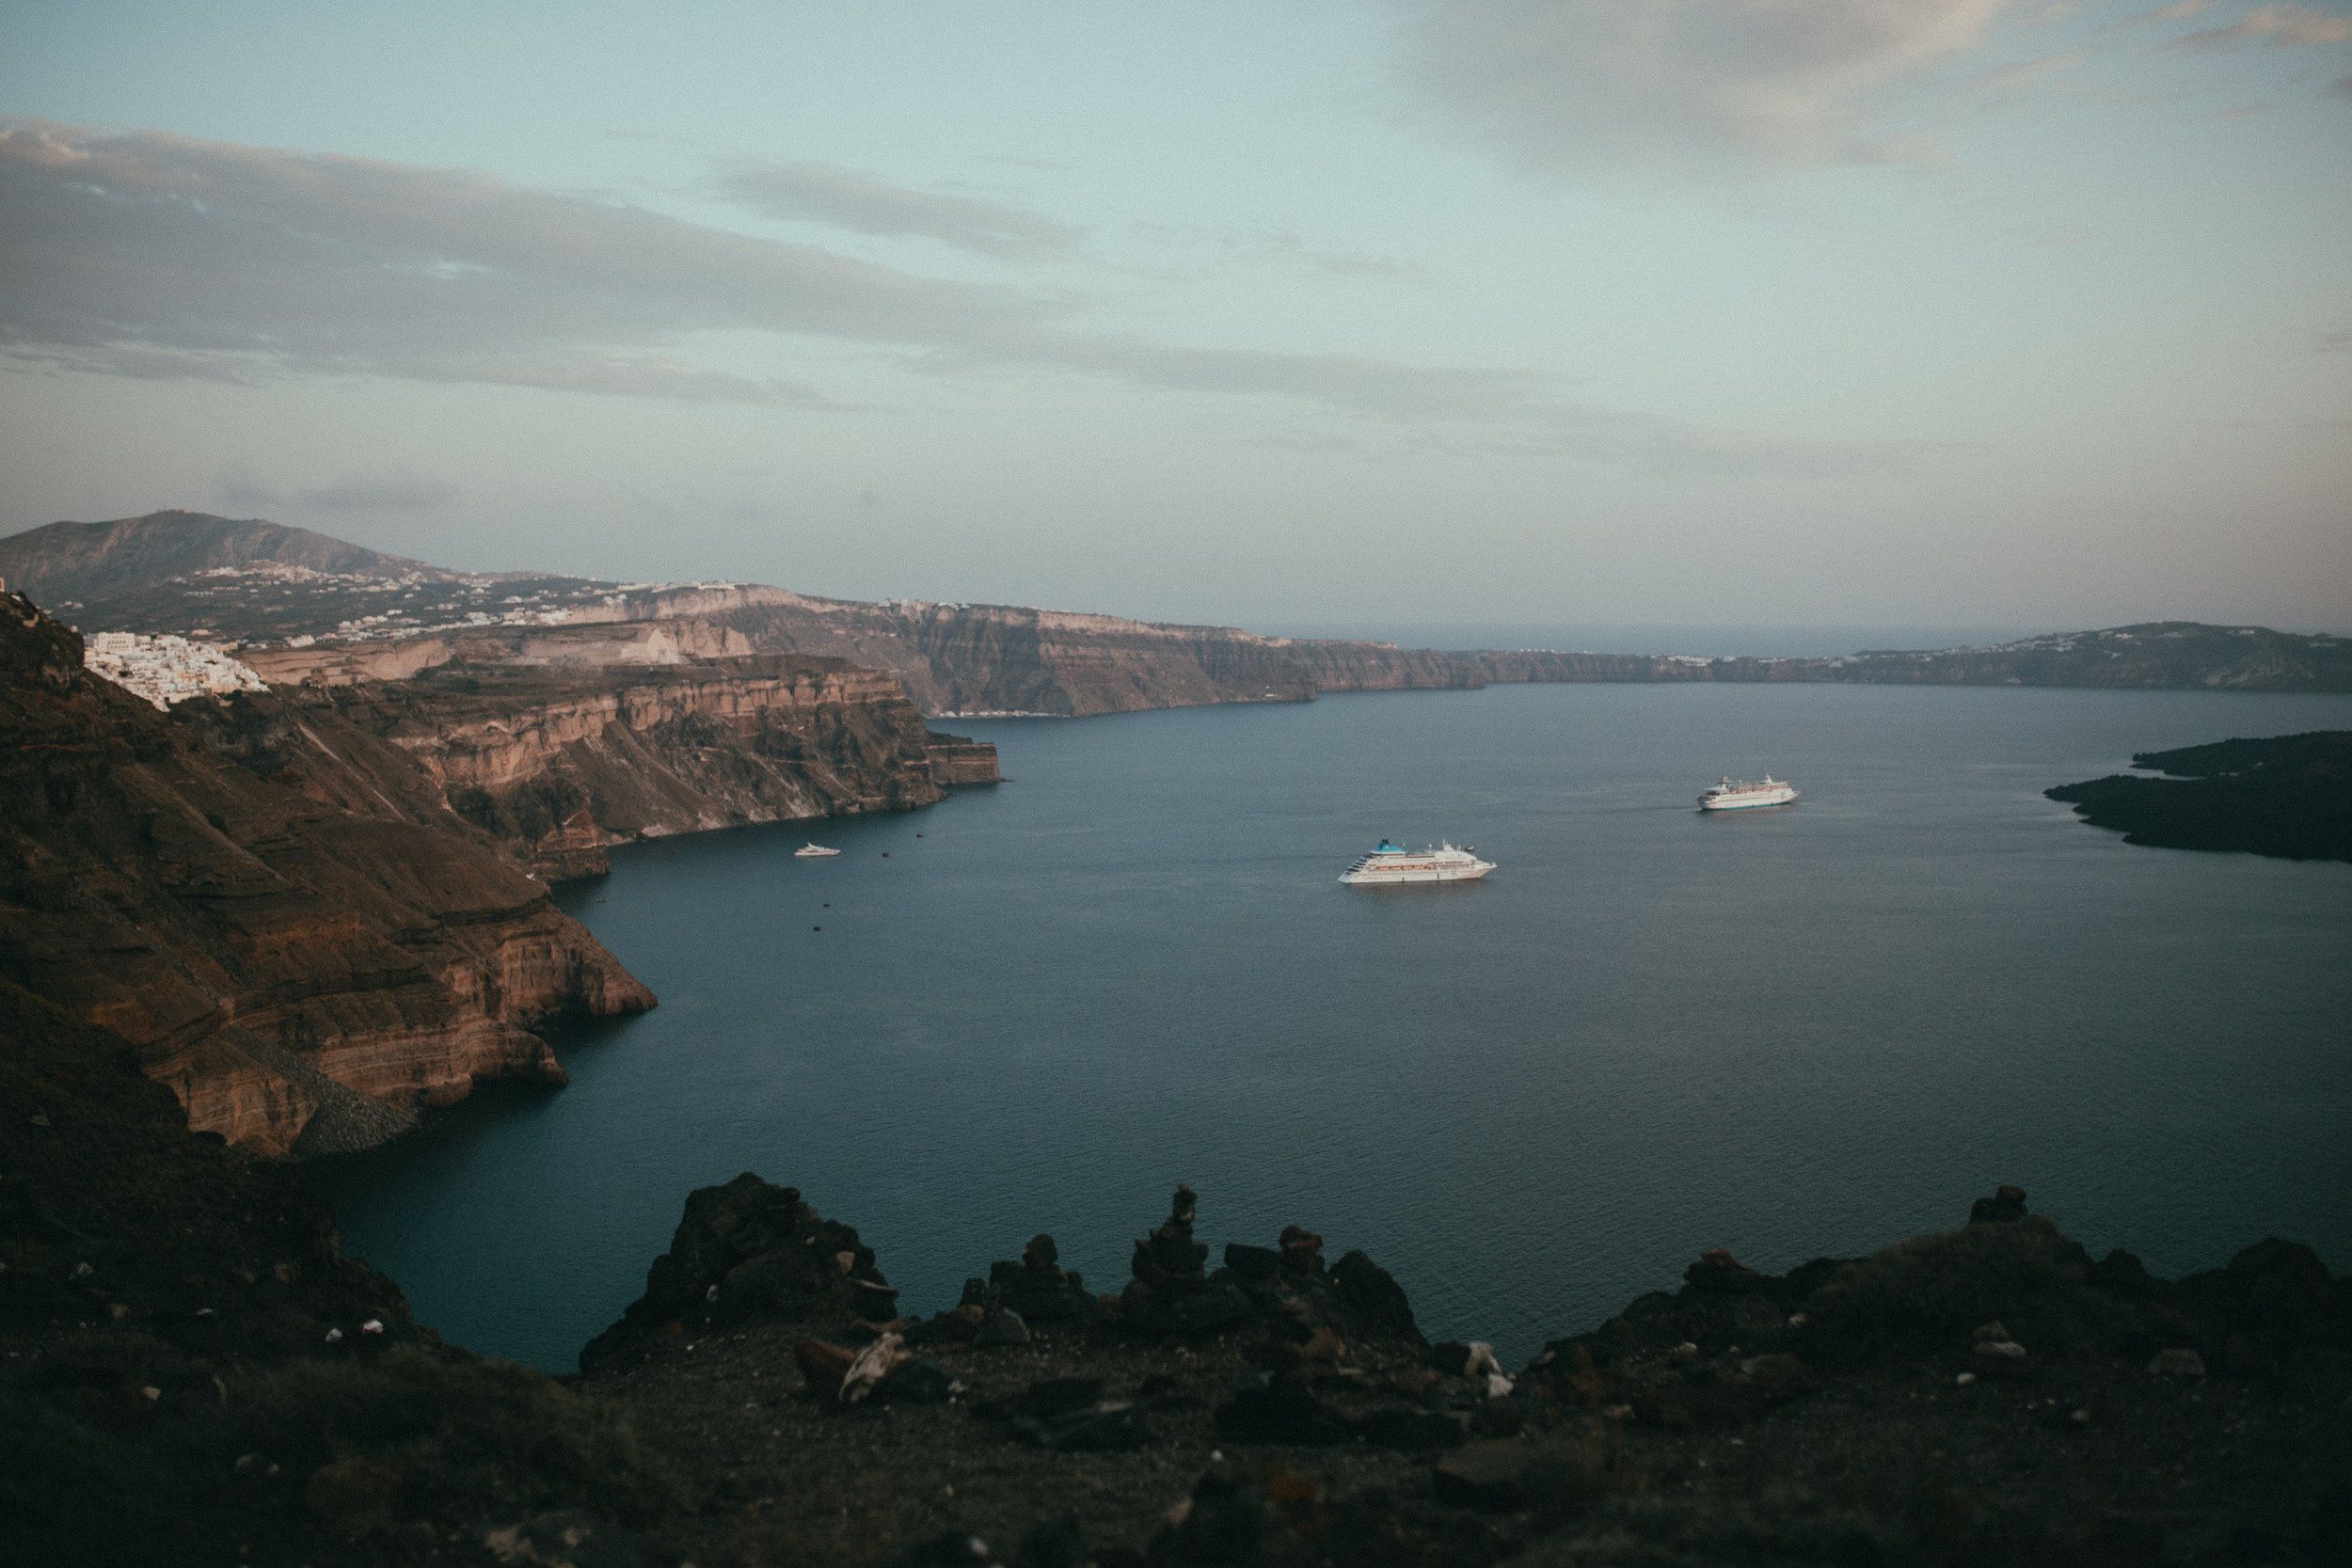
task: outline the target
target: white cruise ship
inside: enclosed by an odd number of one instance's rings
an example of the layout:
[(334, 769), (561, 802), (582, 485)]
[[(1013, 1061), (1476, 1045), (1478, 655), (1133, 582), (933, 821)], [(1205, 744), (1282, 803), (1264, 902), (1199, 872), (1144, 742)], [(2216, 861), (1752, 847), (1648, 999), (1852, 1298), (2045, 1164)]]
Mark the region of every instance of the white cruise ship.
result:
[(1737, 782), (1726, 776), (1696, 798), (1700, 810), (1720, 811), (1781, 805), (1795, 800), (1799, 792), (1788, 783), (1774, 780), (1768, 775), (1759, 782)]
[(1350, 885), (1436, 882), (1480, 879), (1497, 866), (1477, 858), (1471, 847), (1456, 847), (1448, 843), (1418, 852), (1407, 851), (1384, 839), (1375, 850), (1358, 859), (1338, 880)]

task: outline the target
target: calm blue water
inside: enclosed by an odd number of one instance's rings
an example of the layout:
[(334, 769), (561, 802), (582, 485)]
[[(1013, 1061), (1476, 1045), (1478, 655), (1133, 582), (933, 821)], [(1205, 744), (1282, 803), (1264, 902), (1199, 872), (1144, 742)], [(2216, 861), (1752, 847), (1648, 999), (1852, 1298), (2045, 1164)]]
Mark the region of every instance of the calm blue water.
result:
[[(793, 860), (808, 826), (712, 833), (616, 852), (612, 876), (564, 899), (663, 999), (658, 1010), (567, 1044), (568, 1090), (484, 1092), (397, 1148), (318, 1167), (351, 1248), (402, 1281), (422, 1317), (458, 1343), (559, 1370), (637, 1293), (691, 1187), (755, 1169), (861, 1228), (913, 1312), (951, 1306), (961, 1280), (1047, 1228), (1098, 1290), (1121, 1284), (1128, 1249), (1182, 1179), (1200, 1192), (1203, 1239), (1268, 1242), (1291, 1221), (1367, 1251), (1399, 1276), (1430, 1335), (1495, 1339), (1510, 1360), (1596, 1322), (1716, 1244), (1769, 1270), (1959, 1223), (1971, 1197), (2013, 1180), (2094, 1250), (2129, 1245), (2161, 1274), (2206, 1267), (2274, 1231), (2352, 1267), (2352, 866), (2130, 847), (2038, 792), (2117, 768), (2137, 750), (2352, 724), (2352, 698), (1898, 688), (1595, 685), (1384, 694), (1064, 721), (958, 722), (1000, 745), (1007, 782), (914, 815), (813, 826), (839, 859)], [(1380, 836), (1469, 840), (1502, 868), (1482, 884), (1375, 891), (1338, 887), (1336, 873)], [(1703, 817), (1689, 803), (1716, 775), (1769, 769), (1804, 788), (1793, 809)]]

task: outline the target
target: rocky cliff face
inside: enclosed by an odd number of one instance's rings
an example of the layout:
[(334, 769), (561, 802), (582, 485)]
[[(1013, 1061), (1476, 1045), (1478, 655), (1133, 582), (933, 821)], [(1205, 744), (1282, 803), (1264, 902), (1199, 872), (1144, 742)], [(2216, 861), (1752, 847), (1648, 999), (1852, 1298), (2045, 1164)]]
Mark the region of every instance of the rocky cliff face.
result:
[(694, 614), (739, 631), (760, 649), (827, 655), (891, 670), (924, 711), (947, 715), (1041, 714), (1066, 717), (1224, 703), (1310, 700), (1320, 691), (1473, 687), (1484, 683), (1478, 670), (1447, 655), (1373, 642), (1311, 641), (1267, 637), (1227, 627), (1175, 626), (1016, 607), (893, 601), (872, 604), (814, 599), (771, 588), (689, 589), (651, 596), (647, 609), (667, 615)]
[[(191, 713), (257, 771), (304, 774), (303, 785), (342, 800), (332, 781), (315, 778), (326, 749), (368, 775), (368, 787), (396, 799), (426, 782), (426, 804), (441, 806), (501, 842), (544, 878), (600, 872), (605, 846), (628, 840), (753, 823), (908, 809), (937, 801), (946, 786), (995, 781), (994, 747), (929, 731), (891, 673), (825, 657), (752, 654), (741, 631), (695, 621), (504, 632), (359, 646), (382, 652), (359, 655), (329, 647), (258, 655), (255, 665), (276, 688), (270, 697)], [(356, 735), (340, 749), (318, 734), (321, 724)]]
[(1833, 657), (1759, 658), (1482, 650), (1444, 656), (1477, 668), (1489, 682), (1702, 681), (1972, 685), (2352, 691), (2352, 639), (2190, 623), (2153, 623), (2122, 627), (2043, 636), (1992, 647), (1916, 651), (1868, 651)]
[(83, 671), (79, 641), (18, 595), (0, 601), (0, 974), (136, 1047), (142, 1069), (178, 1093), (192, 1127), (274, 1152), (360, 1147), (394, 1133), (418, 1106), (461, 1099), (480, 1078), (523, 1075), (561, 1082), (562, 1069), (532, 1026), (564, 1013), (609, 1014), (650, 1007), (654, 998), (488, 838), (438, 805), (413, 768), (357, 727), (293, 711), (284, 720), (307, 753), (262, 776), (200, 733)]

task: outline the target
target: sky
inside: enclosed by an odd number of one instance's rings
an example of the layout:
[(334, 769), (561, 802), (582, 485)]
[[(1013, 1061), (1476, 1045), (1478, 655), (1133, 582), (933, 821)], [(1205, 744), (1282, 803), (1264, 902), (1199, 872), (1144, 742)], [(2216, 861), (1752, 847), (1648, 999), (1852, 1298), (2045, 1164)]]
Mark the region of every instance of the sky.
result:
[(2352, 630), (2352, 0), (1393, 0), (1143, 4), (302, 4), (66, 0), (0, 9), (0, 531), (177, 507), (275, 519), (454, 567), (776, 583), (818, 594), (1035, 604), (1167, 620), (1266, 626), (1824, 626), (2066, 629), (2160, 618)]

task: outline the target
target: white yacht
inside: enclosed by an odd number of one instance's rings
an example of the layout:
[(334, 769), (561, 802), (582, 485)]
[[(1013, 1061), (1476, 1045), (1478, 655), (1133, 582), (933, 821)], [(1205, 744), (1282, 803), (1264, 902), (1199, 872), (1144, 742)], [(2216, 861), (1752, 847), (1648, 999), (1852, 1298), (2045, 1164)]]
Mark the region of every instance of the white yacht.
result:
[(1725, 776), (1696, 798), (1699, 809), (1709, 811), (1732, 810), (1782, 805), (1794, 800), (1800, 793), (1788, 783), (1767, 777), (1758, 782), (1737, 782)]
[(794, 851), (794, 856), (803, 858), (837, 856), (842, 852), (837, 849), (817, 846), (812, 842), (807, 842), (803, 848)]
[(1436, 882), (1480, 879), (1497, 866), (1476, 857), (1473, 847), (1456, 847), (1448, 843), (1418, 852), (1408, 851), (1383, 839), (1377, 848), (1357, 860), (1338, 880), (1350, 885)]

